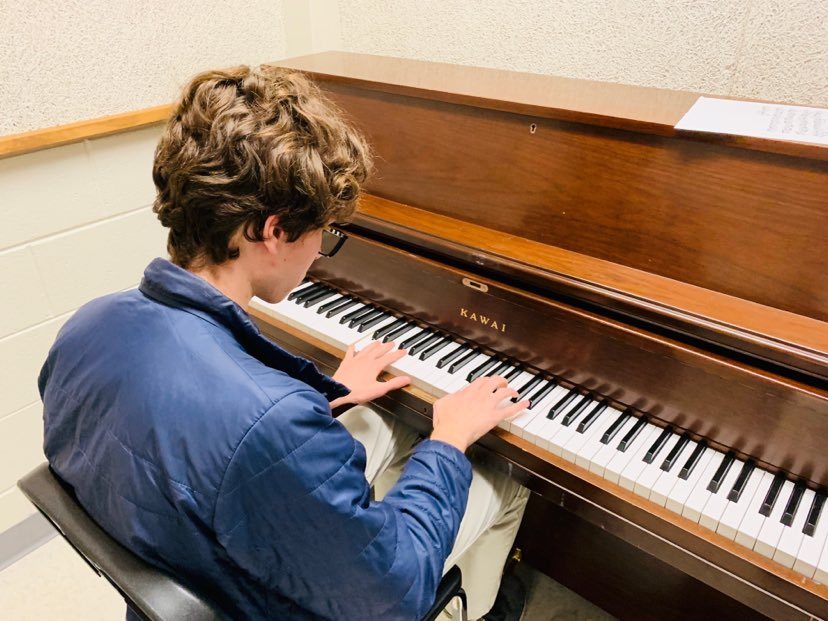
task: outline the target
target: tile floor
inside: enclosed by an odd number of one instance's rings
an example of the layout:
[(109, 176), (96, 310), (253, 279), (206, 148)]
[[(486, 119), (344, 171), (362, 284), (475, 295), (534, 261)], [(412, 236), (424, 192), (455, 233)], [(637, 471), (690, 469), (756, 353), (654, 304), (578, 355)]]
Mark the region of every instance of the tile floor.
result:
[[(98, 577), (60, 537), (56, 537), (0, 572), (0, 618), (10, 621), (119, 621), (123, 619), (125, 607), (121, 598), (105, 579)], [(545, 576), (521, 565), (519, 574), (529, 589), (529, 605), (522, 621), (612, 621), (611, 616)]]

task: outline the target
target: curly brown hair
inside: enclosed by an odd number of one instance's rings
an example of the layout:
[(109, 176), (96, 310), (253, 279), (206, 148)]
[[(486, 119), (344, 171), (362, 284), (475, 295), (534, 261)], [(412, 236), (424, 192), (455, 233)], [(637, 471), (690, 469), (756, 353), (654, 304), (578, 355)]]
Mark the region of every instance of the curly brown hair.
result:
[(360, 189), (371, 169), (371, 157), (365, 139), (343, 119), (341, 113), (308, 78), (296, 72), (267, 65), (254, 69), (243, 66), (234, 69), (204, 72), (194, 77), (184, 88), (155, 151), (153, 179), (158, 191), (153, 208), (163, 226), (170, 228), (167, 247), (173, 262), (185, 268), (208, 263), (220, 264), (239, 256), (239, 248), (232, 245), (232, 236), (240, 229), (249, 241), (262, 241), (264, 221), (274, 213), (291, 243), (307, 232), (351, 217)]

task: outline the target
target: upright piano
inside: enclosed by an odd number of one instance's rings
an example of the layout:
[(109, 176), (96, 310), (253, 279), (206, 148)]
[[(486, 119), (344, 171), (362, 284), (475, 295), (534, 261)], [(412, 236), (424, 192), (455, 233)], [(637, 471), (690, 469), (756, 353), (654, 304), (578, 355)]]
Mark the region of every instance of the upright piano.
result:
[(476, 456), (506, 470), (533, 491), (518, 541), (524, 560), (618, 617), (633, 619), (753, 618), (828, 619), (828, 192), (828, 149), (819, 145), (675, 130), (698, 94), (346, 53), (323, 53), (278, 63), (307, 72), (366, 135), (375, 152), (376, 172), (347, 231), (350, 239), (335, 258), (318, 260), (307, 281), (277, 306), (255, 301), (251, 311), (264, 333), (332, 373), (348, 344), (369, 338), (392, 339), (410, 351), (391, 371), (412, 375), (413, 385), (376, 403), (427, 434), (433, 400), (482, 374), (502, 373), (531, 403), (530, 409), (486, 436), (473, 448)]

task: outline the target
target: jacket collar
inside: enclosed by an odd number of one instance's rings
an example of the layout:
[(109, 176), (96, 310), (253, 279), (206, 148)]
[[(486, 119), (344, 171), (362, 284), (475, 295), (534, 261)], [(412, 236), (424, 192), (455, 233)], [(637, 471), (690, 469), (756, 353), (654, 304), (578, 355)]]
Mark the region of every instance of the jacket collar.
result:
[(248, 353), (268, 366), (282, 371), (310, 385), (330, 399), (347, 394), (349, 390), (318, 371), (312, 363), (288, 352), (263, 336), (248, 314), (236, 303), (228, 298), (205, 280), (165, 259), (156, 258), (146, 268), (139, 289), (144, 295), (166, 306), (188, 310), (229, 331)]

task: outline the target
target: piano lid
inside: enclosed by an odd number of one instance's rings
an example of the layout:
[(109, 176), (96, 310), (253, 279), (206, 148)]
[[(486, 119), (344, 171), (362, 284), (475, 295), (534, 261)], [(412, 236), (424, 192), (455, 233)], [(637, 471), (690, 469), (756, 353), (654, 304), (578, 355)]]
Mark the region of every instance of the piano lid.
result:
[(710, 344), (774, 367), (774, 371), (802, 373), (823, 382), (828, 376), (828, 174), (828, 151), (825, 147), (730, 136), (688, 134), (672, 129), (698, 94), (338, 52), (286, 60), (280, 64), (309, 71), (367, 135), (376, 152), (377, 171), (356, 222), (361, 228), (398, 239), (412, 247), (516, 280), (516, 284), (567, 296)]

